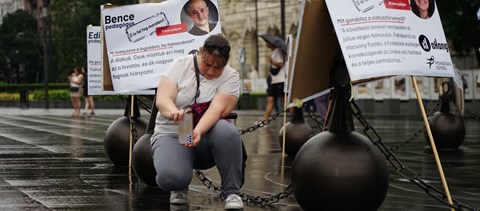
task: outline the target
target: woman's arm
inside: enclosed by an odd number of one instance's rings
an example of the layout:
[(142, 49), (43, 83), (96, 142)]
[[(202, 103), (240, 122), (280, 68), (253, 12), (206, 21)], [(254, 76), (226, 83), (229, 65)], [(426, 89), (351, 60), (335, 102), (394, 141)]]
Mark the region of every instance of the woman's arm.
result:
[(236, 96), (226, 93), (217, 93), (212, 100), (209, 107), (198, 123), (194, 129), (194, 145), (198, 144), (200, 139), (201, 135), (210, 130), (217, 121), (221, 118), (226, 116), (232, 112), (236, 105), (238, 100)]
[(270, 57), (267, 58), (269, 58), (269, 62), (273, 65), (279, 68), (282, 68), (284, 66), (284, 62), (279, 62), (274, 60)]
[(162, 76), (157, 89), (156, 100), (155, 104), (159, 111), (162, 116), (175, 122), (180, 121), (183, 115), (183, 111), (182, 111), (176, 107), (175, 102), (178, 90), (177, 88), (177, 84), (169, 78), (165, 76)]
[(84, 78), (83, 74), (81, 74), (77, 76), (77, 80), (75, 82), (76, 84), (81, 85), (83, 83), (84, 79)]
[(83, 82), (83, 78), (84, 79), (82, 74), (81, 74), (76, 77), (74, 77), (70, 76), (69, 79), (70, 82), (75, 84), (79, 85)]

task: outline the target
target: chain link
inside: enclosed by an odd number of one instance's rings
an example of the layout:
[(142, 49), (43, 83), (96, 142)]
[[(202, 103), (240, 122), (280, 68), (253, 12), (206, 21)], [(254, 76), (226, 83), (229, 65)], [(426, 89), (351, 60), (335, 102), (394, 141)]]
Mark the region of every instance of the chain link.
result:
[(249, 127), (248, 128), (239, 130), (239, 132), (240, 136), (246, 133), (248, 133), (252, 132), (269, 124), (283, 113), (287, 111), (288, 110), (283, 110), (278, 112), (273, 115), (271, 115), (268, 119), (260, 121), (258, 123), (253, 126)]
[[(400, 148), (408, 144), (414, 140), (419, 136), (422, 134), (425, 129), (425, 125), (423, 125), (418, 129), (417, 129), (411, 137), (402, 143), (399, 144), (395, 146), (390, 147), (390, 150), (393, 152), (397, 151)], [(438, 111), (441, 104), (441, 100), (439, 98), (436, 103), (434, 108), (433, 109), (430, 113), (429, 116), (431, 116), (437, 111)]]
[[(277, 202), (287, 197), (292, 194), (293, 190), (289, 184), (285, 190), (274, 195), (270, 196), (257, 196), (249, 195), (245, 193), (240, 193), (240, 195), (245, 202), (263, 205), (269, 205)], [(216, 192), (220, 192), (220, 188), (213, 183), (211, 179), (206, 176), (203, 172), (199, 170), (195, 170), (195, 174), (200, 181), (209, 189), (211, 189)]]
[[(240, 195), (246, 202), (263, 205), (269, 205), (277, 202), (284, 198), (288, 197), (293, 191), (290, 184), (285, 190), (281, 192), (271, 196), (255, 196), (249, 195), (245, 193), (240, 193)], [(259, 121), (259, 123), (245, 129), (238, 130), (240, 135), (252, 132), (269, 124), (283, 113), (288, 110), (284, 110), (276, 113), (265, 120)], [(204, 173), (199, 170), (195, 170), (195, 174), (200, 181), (209, 189), (211, 189), (217, 192), (221, 189), (213, 183)]]
[[(448, 202), (445, 194), (433, 186), (425, 182), (418, 177), (418, 174), (409, 168), (404, 166), (400, 161), (392, 152), (409, 143), (421, 134), (425, 126), (417, 130), (411, 138), (398, 146), (387, 148), (378, 134), (365, 118), (356, 103), (352, 100), (352, 113), (364, 127), (363, 132), (367, 137), (385, 156), (388, 161), (395, 169), (398, 174), (407, 179), (424, 190), (429, 195), (445, 205), (458, 210), (480, 211), (480, 210), (471, 208), (467, 205), (464, 204), (452, 198), (453, 205)], [(290, 196), (293, 192), (293, 189), (290, 183), (285, 189), (285, 190), (271, 196), (253, 196), (242, 192), (240, 195), (244, 201), (251, 203), (265, 205), (270, 205)], [(271, 116), (266, 120), (262, 120), (257, 124), (248, 128), (239, 130), (240, 135), (256, 131), (256, 130), (269, 124), (284, 112), (287, 110), (283, 110)], [(220, 192), (220, 188), (213, 183), (201, 170), (195, 170), (195, 175), (202, 183), (206, 187), (216, 192)], [(324, 130), (323, 124), (317, 119), (313, 111), (305, 106), (304, 106), (309, 116), (316, 122), (316, 126), (321, 129)], [(130, 116), (130, 123), (132, 127), (132, 131), (134, 143), (137, 141), (138, 137), (134, 118)], [(479, 121), (480, 117), (467, 110), (465, 112)], [(430, 114), (431, 115), (436, 111), (437, 111), (440, 104), (440, 99)]]
[(129, 115), (129, 120), (131, 128), (132, 138), (133, 141), (131, 142), (134, 144), (136, 143), (138, 139), (138, 135), (136, 127), (136, 123), (135, 118), (132, 117), (132, 115)]
[(307, 112), (307, 113), (311, 119), (315, 121), (317, 128), (318, 128), (322, 131), (326, 130), (325, 129), (322, 122), (324, 122), (324, 118), (323, 120), (321, 117), (319, 121), (314, 112), (315, 111), (313, 111), (305, 104), (304, 103), (303, 107)]
[(477, 120), (478, 121), (480, 121), (480, 116), (475, 114), (469, 110), (467, 109), (466, 108), (464, 112), (470, 116), (471, 117)]
[[(424, 190), (426, 193), (445, 205), (458, 210), (467, 210), (476, 211), (475, 209), (471, 208), (467, 205), (463, 204), (456, 200), (452, 199), (453, 204), (449, 203), (445, 194), (433, 186), (427, 183), (422, 180), (417, 176), (418, 174), (409, 168), (405, 167), (395, 155), (385, 146), (377, 132), (373, 128), (368, 122), (362, 114), (358, 107), (354, 101), (350, 102), (353, 106), (352, 111), (355, 116), (361, 123), (364, 127), (364, 133), (375, 146), (384, 154), (386, 158), (395, 169), (398, 174), (407, 179)], [(376, 139), (372, 139), (372, 136), (368, 133), (373, 133)]]
[[(469, 110), (465, 108), (464, 109), (464, 113), (468, 115), (472, 118), (478, 121), (480, 121), (480, 116), (476, 114), (475, 114)], [(454, 102), (452, 103), (460, 110), (459, 106)]]
[(152, 112), (150, 108), (150, 106), (149, 106), (144, 102), (138, 98), (137, 99), (138, 104), (139, 102), (140, 107), (141, 107), (146, 111), (149, 113), (153, 113)]

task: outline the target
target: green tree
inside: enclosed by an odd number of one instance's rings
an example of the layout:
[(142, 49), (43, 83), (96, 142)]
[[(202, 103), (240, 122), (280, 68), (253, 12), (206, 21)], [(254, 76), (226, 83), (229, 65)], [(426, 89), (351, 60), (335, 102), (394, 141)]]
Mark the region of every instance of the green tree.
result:
[(107, 3), (111, 3), (115, 5), (125, 5), (138, 3), (138, 0), (114, 0), (110, 1), (100, 0), (72, 0), (70, 1), (53, 1), (50, 7), (53, 21), (52, 23), (54, 27), (52, 34), (53, 38), (53, 45), (55, 49), (55, 57), (57, 73), (53, 76), (51, 76), (53, 81), (62, 82), (72, 72), (73, 67), (86, 65), (87, 59), (86, 36), (86, 28), (89, 24), (96, 26), (100, 26), (100, 6)]
[(476, 57), (479, 66), (480, 68), (480, 54), (479, 50), (480, 44), (480, 21), (477, 13), (480, 7), (480, 0), (457, 0), (453, 1), (449, 0), (437, 0), (437, 4), (443, 26), (446, 36), (456, 53), (462, 56), (467, 54), (474, 53)]
[(1, 48), (0, 53), (0, 80), (6, 82), (14, 82), (18, 83), (22, 82), (31, 83), (37, 82), (37, 76), (39, 71), (43, 70), (42, 67), (43, 61), (42, 44), (37, 33), (37, 22), (35, 18), (23, 10), (17, 10), (16, 12), (6, 15), (3, 20), (3, 23), (0, 27), (0, 44)]

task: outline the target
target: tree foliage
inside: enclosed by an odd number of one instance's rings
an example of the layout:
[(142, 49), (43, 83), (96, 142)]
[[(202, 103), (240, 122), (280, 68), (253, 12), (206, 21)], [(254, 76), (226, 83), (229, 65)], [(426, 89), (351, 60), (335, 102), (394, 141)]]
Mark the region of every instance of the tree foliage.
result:
[(477, 13), (480, 7), (480, 0), (457, 0), (453, 1), (449, 0), (437, 0), (437, 4), (446, 36), (450, 43), (450, 47), (452, 47), (458, 55), (464, 55), (474, 53), (478, 63), (480, 66), (480, 55), (479, 51), (480, 43), (480, 21)]
[(111, 3), (115, 5), (125, 5), (138, 3), (138, 0), (114, 0), (110, 1), (100, 0), (77, 0), (61, 1), (57, 0), (52, 2), (50, 7), (52, 16), (52, 23), (54, 27), (52, 32), (53, 40), (53, 45), (55, 49), (56, 72), (57, 72), (52, 80), (59, 82), (64, 81), (66, 77), (70, 74), (75, 66), (85, 66), (87, 62), (86, 31), (87, 25), (100, 26), (100, 6), (107, 3)]
[(0, 28), (0, 80), (4, 82), (29, 83), (37, 82), (37, 76), (39, 72), (42, 72), (43, 56), (42, 47), (42, 43), (37, 33), (37, 22), (35, 18), (23, 10), (17, 10), (16, 12), (8, 14), (4, 17), (3, 22)]

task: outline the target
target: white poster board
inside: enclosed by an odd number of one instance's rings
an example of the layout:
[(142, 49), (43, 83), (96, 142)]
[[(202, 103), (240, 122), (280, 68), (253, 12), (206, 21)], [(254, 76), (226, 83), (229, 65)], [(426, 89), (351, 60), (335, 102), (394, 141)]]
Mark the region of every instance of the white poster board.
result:
[(449, 51), (437, 8), (435, 4), (428, 6), (433, 10), (429, 18), (423, 19), (416, 15), (412, 10), (416, 5), (410, 5), (410, 0), (326, 0), (328, 8), (349, 72), (350, 77), (353, 82), (378, 77), (400, 75), (407, 76), (411, 75), (422, 76), (453, 77), (453, 67)]
[(116, 94), (112, 91), (103, 91), (102, 80), (103, 74), (102, 69), (103, 63), (102, 65), (101, 29), (99, 26), (93, 26), (89, 25), (86, 30), (87, 30), (86, 36), (87, 44), (87, 75), (88, 87), (87, 87), (89, 95), (109, 95)]
[(184, 8), (187, 0), (177, 0), (175, 1), (165, 1), (161, 3), (148, 3), (114, 7), (112, 6), (104, 6), (101, 10), (101, 15), (102, 29), (105, 35), (106, 47), (113, 88), (116, 93), (123, 93), (152, 88), (157, 87), (161, 75), (166, 69), (176, 58), (189, 54), (195, 53), (209, 35), (216, 34), (221, 32), (221, 28), (218, 8), (216, 0), (205, 0), (209, 13), (209, 19), (211, 31), (203, 35), (199, 35), (189, 30), (193, 26), (192, 22), (185, 12)]

